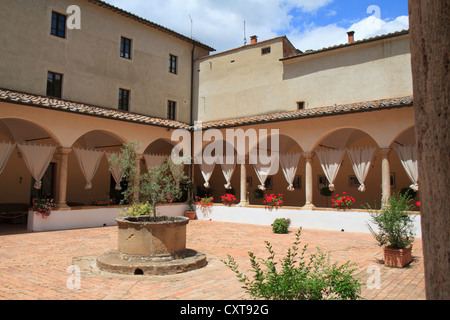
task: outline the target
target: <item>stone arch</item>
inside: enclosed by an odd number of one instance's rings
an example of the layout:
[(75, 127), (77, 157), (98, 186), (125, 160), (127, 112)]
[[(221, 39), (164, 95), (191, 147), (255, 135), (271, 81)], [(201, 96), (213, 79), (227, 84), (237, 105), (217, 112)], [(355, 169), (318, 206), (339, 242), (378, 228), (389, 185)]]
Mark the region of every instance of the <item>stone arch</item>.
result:
[(311, 151), (316, 150), (321, 147), (335, 148), (336, 149), (341, 148), (345, 148), (355, 143), (355, 141), (364, 137), (368, 138), (372, 142), (373, 146), (378, 147), (378, 144), (374, 138), (367, 132), (359, 128), (349, 127), (340, 127), (328, 131), (320, 136), (315, 142), (314, 147)]
[(57, 145), (60, 146), (61, 142), (59, 138), (49, 129), (38, 122), (17, 118), (2, 118), (0, 121), (0, 132), (12, 142), (21, 143), (36, 143)]

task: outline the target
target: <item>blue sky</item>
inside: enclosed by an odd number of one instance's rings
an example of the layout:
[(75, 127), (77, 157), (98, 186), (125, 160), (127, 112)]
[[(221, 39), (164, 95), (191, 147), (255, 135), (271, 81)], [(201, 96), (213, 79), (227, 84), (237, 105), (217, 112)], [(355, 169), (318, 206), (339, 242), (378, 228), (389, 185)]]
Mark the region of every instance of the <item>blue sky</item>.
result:
[(192, 36), (199, 41), (212, 46), (219, 52), (244, 45), (244, 20), (246, 27), (245, 35), (248, 43), (251, 35), (257, 35), (260, 41), (283, 35), (287, 36), (292, 43), (300, 50), (317, 49), (347, 42), (347, 31), (351, 30), (355, 31), (355, 39), (358, 40), (409, 28), (408, 13), (408, 0), (250, 0), (105, 0), (116, 6), (190, 37), (192, 20)]

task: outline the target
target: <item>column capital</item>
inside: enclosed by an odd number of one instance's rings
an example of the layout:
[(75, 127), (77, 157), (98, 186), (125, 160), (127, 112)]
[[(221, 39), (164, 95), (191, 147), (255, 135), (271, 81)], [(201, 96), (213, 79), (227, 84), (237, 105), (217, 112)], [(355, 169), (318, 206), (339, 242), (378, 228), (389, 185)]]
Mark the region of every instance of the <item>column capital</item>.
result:
[(309, 152), (307, 152), (303, 153), (303, 156), (307, 159), (313, 159), (315, 155), (315, 152), (311, 151)]
[(379, 151), (381, 155), (389, 155), (392, 150), (391, 148), (380, 148)]
[(64, 155), (67, 155), (71, 153), (73, 149), (71, 148), (62, 147), (58, 147), (57, 149), (57, 153)]

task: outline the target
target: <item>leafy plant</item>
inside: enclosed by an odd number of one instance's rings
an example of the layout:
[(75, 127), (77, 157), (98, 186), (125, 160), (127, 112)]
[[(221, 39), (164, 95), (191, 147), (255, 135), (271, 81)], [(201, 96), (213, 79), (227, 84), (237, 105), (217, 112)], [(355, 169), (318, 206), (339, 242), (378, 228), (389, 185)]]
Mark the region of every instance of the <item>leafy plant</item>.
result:
[(257, 199), (263, 198), (264, 197), (264, 193), (263, 191), (259, 189), (255, 189), (253, 193), (253, 197)]
[(409, 247), (414, 241), (415, 228), (412, 216), (407, 213), (412, 210), (413, 206), (411, 203), (412, 198), (407, 194), (397, 193), (388, 198), (387, 203), (378, 211), (373, 211), (367, 204), (366, 207), (369, 211), (373, 223), (379, 228), (376, 232), (369, 223), (368, 228), (381, 247), (386, 247), (392, 249), (404, 249)]
[(270, 257), (266, 259), (258, 259), (253, 253), (249, 253), (250, 260), (254, 275), (252, 279), (238, 270), (239, 267), (233, 257), (228, 254), (228, 261), (221, 261), (233, 271), (244, 285), (243, 287), (254, 299), (279, 300), (355, 300), (360, 298), (361, 283), (354, 276), (353, 264), (348, 262), (340, 266), (336, 263), (330, 264), (329, 255), (325, 255), (319, 250), (316, 254), (311, 254), (308, 262), (305, 256), (307, 249), (307, 244), (299, 251), (300, 240), (302, 229), (296, 233), (296, 240), (291, 248), (289, 248), (286, 255), (279, 263), (275, 262), (275, 255), (271, 243), (265, 242)]
[(290, 221), (284, 218), (280, 218), (275, 220), (272, 226), (273, 232), (277, 234), (287, 234), (289, 229)]
[(32, 209), (38, 216), (39, 214), (44, 218), (50, 216), (52, 210), (56, 205), (54, 201), (54, 199), (45, 199), (37, 197), (36, 197), (32, 199)]
[[(149, 203), (152, 208), (154, 217), (156, 217), (156, 207), (158, 204), (171, 203), (182, 195), (182, 191), (181, 184), (186, 182), (187, 178), (181, 168), (181, 164), (177, 165), (173, 163), (170, 157), (160, 166), (154, 167), (143, 173), (139, 172), (136, 164), (138, 159), (138, 155), (136, 151), (139, 146), (136, 142), (124, 144), (120, 155), (114, 155), (111, 160), (112, 166), (119, 164), (124, 168), (124, 177), (128, 182), (128, 188), (123, 191), (124, 200), (132, 198), (133, 204), (144, 204)], [(135, 193), (140, 196), (134, 197)]]
[(121, 211), (121, 215), (123, 216), (132, 217), (145, 216), (149, 216), (153, 214), (154, 210), (151, 205), (147, 202), (143, 204), (139, 203), (137, 204), (133, 204), (128, 208), (123, 211)]

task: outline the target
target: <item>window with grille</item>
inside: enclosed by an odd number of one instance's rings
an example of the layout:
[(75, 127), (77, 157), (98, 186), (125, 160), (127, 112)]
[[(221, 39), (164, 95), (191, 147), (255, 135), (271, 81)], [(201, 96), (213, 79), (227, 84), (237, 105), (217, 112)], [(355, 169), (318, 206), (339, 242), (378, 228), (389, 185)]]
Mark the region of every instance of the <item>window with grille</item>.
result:
[(62, 98), (62, 81), (63, 75), (58, 73), (50, 72), (49, 70), (47, 78), (47, 96), (58, 98)]
[(130, 90), (123, 89), (119, 89), (119, 101), (118, 106), (119, 110), (129, 111), (130, 94)]
[(176, 120), (176, 106), (177, 106), (176, 102), (172, 101), (168, 101), (168, 113), (167, 118), (170, 120)]

